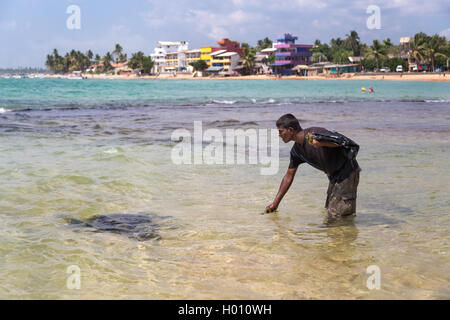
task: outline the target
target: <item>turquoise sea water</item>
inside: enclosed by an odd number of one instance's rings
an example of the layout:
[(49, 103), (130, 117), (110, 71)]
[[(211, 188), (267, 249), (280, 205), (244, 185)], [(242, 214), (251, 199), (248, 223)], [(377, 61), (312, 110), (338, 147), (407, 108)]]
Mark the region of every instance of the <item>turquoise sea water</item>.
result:
[[(368, 81), (288, 81), (266, 80), (262, 81), (214, 80), (177, 80), (167, 79), (130, 81), (126, 80), (96, 80), (90, 79), (83, 81), (60, 79), (0, 79), (0, 85), (1, 91), (0, 106), (5, 109), (24, 108), (43, 108), (69, 106), (77, 107), (100, 106), (173, 105), (196, 105), (214, 102), (237, 103), (302, 103), (306, 102), (357, 101), (450, 101), (449, 83), (384, 81), (380, 82)], [(371, 85), (375, 87), (375, 94), (361, 93), (361, 87), (367, 88)]]
[[(351, 299), (449, 299), (449, 229), (450, 83), (431, 82), (339, 81), (135, 80), (0, 79), (0, 260), (0, 298), (47, 298), (262, 299), (346, 298)], [(323, 226), (326, 215), (323, 207), (328, 180), (324, 174), (303, 164), (277, 214), (261, 215), (262, 209), (272, 201), (287, 167), (290, 144), (280, 143), (280, 168), (275, 175), (261, 176), (260, 165), (176, 165), (170, 160), (175, 143), (170, 136), (177, 128), (192, 131), (195, 121), (202, 121), (204, 129), (273, 129), (275, 121), (284, 113), (293, 113), (300, 119), (303, 127), (320, 126), (340, 131), (358, 142), (361, 147), (358, 158), (362, 170), (358, 192), (357, 215), (353, 220), (334, 227)], [(140, 212), (169, 217), (157, 228), (162, 240), (138, 241), (125, 235), (74, 228), (66, 218), (87, 219), (97, 214), (136, 214)], [(377, 265), (381, 272), (381, 290), (368, 290), (366, 267)], [(67, 288), (67, 267), (77, 265), (81, 273), (81, 289), (73, 290)], [(363, 93), (359, 89), (373, 85), (375, 94)]]

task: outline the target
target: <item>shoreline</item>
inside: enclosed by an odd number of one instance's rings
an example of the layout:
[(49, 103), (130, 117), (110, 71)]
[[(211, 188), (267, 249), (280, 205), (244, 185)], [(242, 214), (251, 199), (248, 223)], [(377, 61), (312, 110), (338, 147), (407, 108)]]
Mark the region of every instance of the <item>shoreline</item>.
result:
[[(149, 76), (123, 75), (96, 75), (84, 74), (83, 76), (89, 79), (175, 79), (173, 80), (182, 79), (219, 80), (298, 80), (302, 81), (315, 80), (330, 80), (334, 81), (345, 80), (373, 80), (380, 81), (384, 80), (389, 81), (415, 81), (438, 82), (450, 82), (450, 74), (441, 73), (413, 74), (409, 73), (399, 74), (373, 74), (346, 74), (338, 77), (334, 76), (285, 76), (278, 78), (273, 75), (260, 75), (238, 76), (231, 76), (227, 77), (219, 76), (194, 77), (190, 74), (185, 74), (179, 73), (175, 76), (168, 74), (161, 74), (157, 76), (147, 75)], [(49, 78), (70, 78), (70, 76), (64, 75), (53, 75)]]

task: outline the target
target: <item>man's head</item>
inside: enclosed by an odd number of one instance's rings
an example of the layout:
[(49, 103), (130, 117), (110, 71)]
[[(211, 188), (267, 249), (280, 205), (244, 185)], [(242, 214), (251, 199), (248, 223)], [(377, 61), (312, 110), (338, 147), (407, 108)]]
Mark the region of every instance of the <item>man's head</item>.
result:
[(282, 116), (281, 116), (276, 123), (276, 125), (279, 131), (279, 135), (285, 143), (292, 141), (297, 133), (298, 132), (302, 130), (298, 120), (294, 115), (290, 114), (286, 114)]

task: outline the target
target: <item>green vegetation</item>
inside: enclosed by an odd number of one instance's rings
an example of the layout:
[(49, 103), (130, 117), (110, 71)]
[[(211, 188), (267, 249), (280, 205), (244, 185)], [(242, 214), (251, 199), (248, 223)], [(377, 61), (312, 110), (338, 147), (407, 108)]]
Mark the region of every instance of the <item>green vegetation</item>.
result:
[(245, 73), (248, 74), (252, 74), (254, 68), (256, 56), (257, 48), (253, 48), (251, 47), (246, 43), (242, 43), (241, 46), (243, 49), (242, 64), (245, 68)]
[[(88, 68), (94, 64), (97, 64), (97, 73), (103, 72), (108, 73), (112, 72), (113, 68), (112, 63), (122, 63), (127, 61), (127, 54), (122, 53), (123, 49), (120, 44), (116, 44), (114, 51), (108, 52), (102, 57), (98, 54), (94, 54), (90, 49), (85, 53), (73, 50), (63, 56), (59, 55), (57, 49), (54, 49), (52, 54), (47, 55), (46, 62), (46, 67), (55, 73), (65, 73), (75, 71), (80, 71), (85, 72)], [(133, 53), (128, 65), (132, 69), (137, 69), (146, 74), (150, 73), (154, 64), (150, 56), (144, 56), (143, 52)]]
[(135, 69), (139, 70), (143, 74), (149, 74), (153, 68), (154, 64), (154, 62), (151, 58), (150, 56), (145, 56), (143, 52), (141, 51), (140, 51), (136, 53), (133, 53), (131, 58), (129, 61), (128, 65), (131, 69)]
[(194, 69), (196, 71), (204, 71), (208, 67), (207, 63), (203, 60), (199, 60), (191, 63), (190, 64)]
[[(361, 57), (361, 64), (365, 70), (377, 70), (383, 67), (389, 67), (393, 72), (398, 65), (402, 65), (404, 70), (408, 70), (408, 63), (428, 64), (433, 71), (437, 68), (445, 69), (450, 57), (450, 42), (437, 34), (430, 36), (422, 32), (415, 35), (412, 42), (406, 44), (396, 45), (388, 38), (384, 40), (374, 40), (371, 45), (362, 43), (357, 32), (353, 30), (343, 38), (332, 38), (329, 44), (316, 40), (311, 51), (312, 55), (311, 62), (322, 62), (327, 61), (339, 64), (347, 64), (349, 56)], [(93, 64), (97, 65), (96, 73), (113, 71), (112, 63), (122, 63), (127, 61), (127, 54), (123, 54), (123, 49), (120, 44), (116, 44), (112, 52), (108, 52), (102, 57), (89, 50), (85, 53), (73, 50), (63, 56), (59, 55), (58, 51), (54, 49), (52, 54), (47, 55), (46, 64), (47, 68), (56, 73), (65, 73), (77, 70), (84, 72)], [(254, 70), (256, 53), (266, 48), (272, 48), (272, 41), (267, 37), (258, 41), (255, 48), (246, 43), (241, 44), (243, 51), (242, 62), (246, 74), (252, 74)], [(147, 74), (153, 69), (154, 63), (150, 56), (145, 56), (143, 52), (133, 53), (128, 65), (131, 69), (138, 70), (142, 73)], [(197, 72), (207, 69), (206, 61), (200, 60), (191, 64)], [(272, 52), (268, 59), (270, 64), (274, 64), (275, 56)]]
[[(329, 44), (316, 40), (312, 49), (312, 62), (318, 62), (329, 61), (333, 63), (348, 63), (348, 57), (353, 56), (361, 56), (362, 60), (361, 63), (365, 70), (371, 70), (378, 69), (382, 67), (390, 67), (392, 71), (399, 65), (403, 65), (404, 70), (408, 70), (408, 62), (426, 63), (431, 65), (431, 70), (435, 70), (438, 67), (442, 68), (446, 67), (447, 59), (450, 59), (450, 42), (444, 37), (437, 35), (429, 36), (424, 33), (419, 33), (415, 35), (411, 43), (404, 45), (394, 45), (390, 38), (383, 40), (374, 40), (371, 45), (361, 43), (358, 33), (353, 30), (343, 39), (339, 38), (335, 39), (331, 39)], [(407, 57), (406, 60), (399, 57)]]

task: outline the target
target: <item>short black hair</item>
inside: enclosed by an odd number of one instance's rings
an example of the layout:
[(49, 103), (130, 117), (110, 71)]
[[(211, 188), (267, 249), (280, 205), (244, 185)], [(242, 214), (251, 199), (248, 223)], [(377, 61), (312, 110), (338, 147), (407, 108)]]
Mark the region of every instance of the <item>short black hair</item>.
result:
[(297, 132), (302, 130), (302, 129), (297, 118), (294, 115), (290, 114), (286, 114), (282, 116), (281, 116), (276, 123), (277, 128), (278, 127), (282, 127), (286, 129), (290, 128), (291, 127)]

